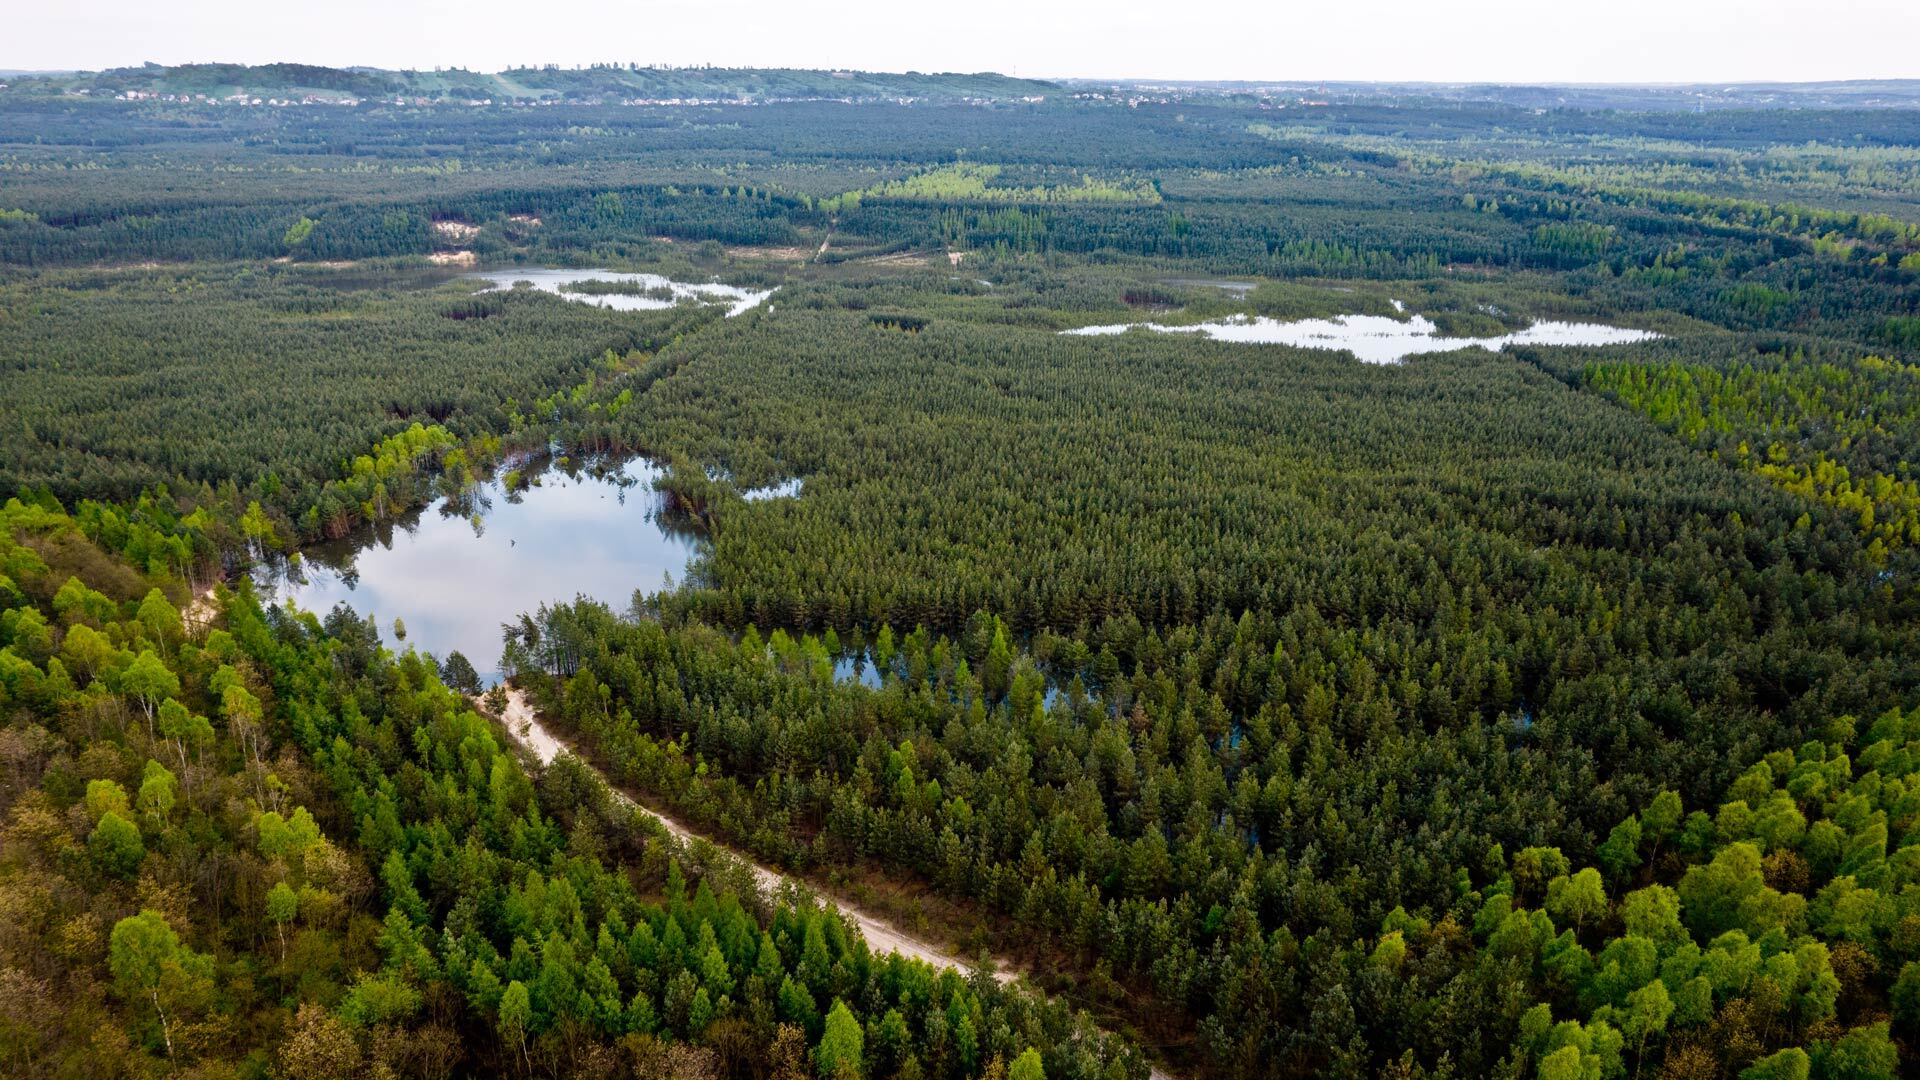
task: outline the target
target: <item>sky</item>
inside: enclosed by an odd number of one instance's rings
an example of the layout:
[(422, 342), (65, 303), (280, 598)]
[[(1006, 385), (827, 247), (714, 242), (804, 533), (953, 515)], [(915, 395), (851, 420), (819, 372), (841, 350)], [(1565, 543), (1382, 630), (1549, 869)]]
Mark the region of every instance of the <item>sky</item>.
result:
[(1596, 0), (1576, 4), (1541, 0), (1212, 0), (1184, 5), (1154, 0), (975, 0), (965, 3), (858, 0), (809, 5), (785, 0), (588, 0), (533, 5), (522, 0), (336, 0), (321, 5), (244, 0), (91, 0), (85, 4), (38, 2), (17, 5), (0, 46), (0, 69), (54, 70), (215, 61), (491, 70), (537, 63), (637, 62), (645, 64), (855, 68), (878, 71), (995, 71), (1034, 77), (1201, 79), (1561, 82), (1728, 82), (1920, 77), (1920, 1), (1906, 0)]

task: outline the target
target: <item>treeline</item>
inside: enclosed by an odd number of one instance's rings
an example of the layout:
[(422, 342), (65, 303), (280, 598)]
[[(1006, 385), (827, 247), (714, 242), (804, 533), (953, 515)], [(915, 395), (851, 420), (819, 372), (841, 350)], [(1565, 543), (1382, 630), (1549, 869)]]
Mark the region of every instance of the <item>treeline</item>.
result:
[(10, 501), (0, 512), (0, 707), (9, 766), (0, 793), (6, 843), (0, 859), (0, 1046), (11, 1075), (249, 1073), (313, 1080), (362, 1074), (435, 1078), (464, 1073), (848, 1078), (871, 1075), (1129, 1078), (1145, 1075), (1137, 1054), (1064, 1010), (993, 982), (871, 952), (849, 925), (800, 896), (762, 896), (735, 864), (696, 865), (576, 764), (528, 774), (487, 720), (442, 685), (430, 661), (382, 651), (373, 628), (340, 609), (323, 622), (228, 593), (183, 612), (132, 570), (95, 549), (59, 509)]
[(1647, 415), (1685, 440), (1719, 457), (1758, 472), (1789, 490), (1832, 506), (1855, 522), (1869, 542), (1868, 558), (1883, 565), (1889, 550), (1920, 543), (1920, 488), (1909, 460), (1920, 440), (1920, 367), (1870, 356), (1848, 365), (1807, 363), (1803, 358), (1782, 356), (1762, 365), (1745, 364), (1726, 369), (1681, 364), (1589, 366), (1584, 374), (1586, 384)]

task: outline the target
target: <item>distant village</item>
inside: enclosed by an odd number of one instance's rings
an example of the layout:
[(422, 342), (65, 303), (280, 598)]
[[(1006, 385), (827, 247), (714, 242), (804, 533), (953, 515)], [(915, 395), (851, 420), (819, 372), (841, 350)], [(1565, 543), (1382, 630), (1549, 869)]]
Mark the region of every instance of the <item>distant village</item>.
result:
[[(568, 105), (646, 107), (725, 106), (738, 107), (802, 103), (889, 104), (908, 106), (938, 102), (982, 107), (1001, 106), (1011, 103), (1038, 105), (1049, 99), (1041, 94), (1005, 98), (974, 96), (938, 99), (921, 96), (767, 96), (624, 98), (547, 96), (502, 98), (455, 98), (420, 95), (357, 97), (311, 93), (298, 96), (262, 96), (241, 92), (224, 95), (128, 90), (112, 93), (81, 87), (62, 90), (62, 96), (106, 98), (117, 101), (280, 108), (317, 106), (328, 107), (390, 106), (397, 107), (551, 107)], [(1162, 88), (1077, 92), (1064, 97), (1083, 102), (1108, 102), (1133, 108), (1149, 105), (1175, 105), (1198, 98), (1220, 97), (1219, 90), (1168, 87)], [(1251, 98), (1264, 108), (1327, 107), (1332, 103), (1327, 99), (1238, 91), (1234, 96)], [(0, 83), (0, 93), (9, 90), (8, 84)]]
[[(64, 89), (61, 96), (107, 98), (117, 101), (283, 108), (312, 106), (355, 107), (365, 105), (407, 107), (547, 107), (568, 105), (671, 106), (749, 106), (817, 102), (912, 105), (935, 101), (980, 106), (1002, 105), (1015, 100), (1024, 104), (1043, 104), (1046, 95), (1028, 95), (1015, 98), (967, 97), (934, 99), (920, 96), (821, 96), (620, 98), (555, 96), (503, 98), (458, 98), (398, 95), (366, 98), (312, 93), (298, 96), (259, 96), (241, 92), (225, 95), (128, 90), (110, 93), (82, 87)], [(9, 90), (8, 84), (0, 83), (0, 93)]]

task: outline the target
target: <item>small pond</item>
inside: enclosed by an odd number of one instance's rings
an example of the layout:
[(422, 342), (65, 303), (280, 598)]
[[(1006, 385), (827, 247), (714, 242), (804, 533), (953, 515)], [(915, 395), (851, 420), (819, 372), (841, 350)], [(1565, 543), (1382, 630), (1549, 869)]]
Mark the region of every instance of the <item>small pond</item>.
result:
[(801, 494), (803, 483), (802, 478), (790, 478), (790, 479), (763, 487), (747, 489), (741, 492), (743, 499), (750, 502), (787, 498), (796, 498)]
[(387, 644), (395, 646), (394, 619), (405, 621), (408, 645), (443, 658), (458, 649), (491, 684), (501, 652), (501, 625), (541, 606), (585, 595), (625, 612), (636, 590), (651, 592), (684, 579), (701, 543), (698, 534), (664, 512), (662, 498), (651, 486), (660, 469), (639, 459), (593, 472), (527, 471), (529, 485), (510, 495), (498, 481), (479, 485), (458, 503), (444, 498), (393, 523), (335, 544), (308, 549), (300, 563), (264, 568), (255, 576), (262, 588), (322, 617), (339, 602), (375, 619)]
[(488, 291), (510, 289), (524, 281), (533, 288), (575, 301), (622, 311), (667, 309), (685, 301), (727, 305), (730, 318), (759, 305), (771, 296), (772, 290), (754, 290), (718, 283), (682, 283), (657, 274), (621, 272), (597, 269), (514, 268), (510, 269), (476, 271), (460, 275), (460, 279), (489, 282)]

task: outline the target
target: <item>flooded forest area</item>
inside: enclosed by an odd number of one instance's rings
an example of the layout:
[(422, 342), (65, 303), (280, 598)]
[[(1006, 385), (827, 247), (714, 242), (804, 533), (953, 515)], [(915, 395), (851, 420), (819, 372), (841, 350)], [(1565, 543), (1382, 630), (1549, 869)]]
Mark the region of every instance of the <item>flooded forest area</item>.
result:
[(1910, 107), (1687, 105), (1650, 88), (1627, 108), (1533, 104), (1490, 90), (1065, 87), (993, 76), (902, 76), (904, 90), (639, 103), (585, 88), (553, 104), (391, 96), (259, 109), (23, 80), (0, 93), (0, 924), (0, 1073), (317, 1079), (358, 1075), (1015, 1080), (1277, 1077), (1892, 1078), (1920, 1052), (1920, 148)]

